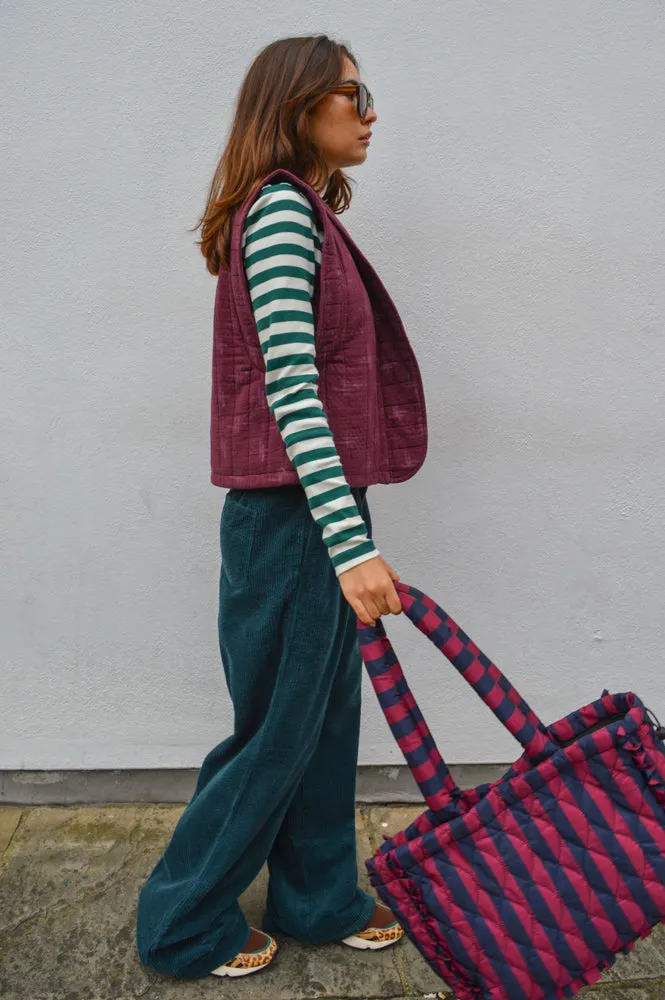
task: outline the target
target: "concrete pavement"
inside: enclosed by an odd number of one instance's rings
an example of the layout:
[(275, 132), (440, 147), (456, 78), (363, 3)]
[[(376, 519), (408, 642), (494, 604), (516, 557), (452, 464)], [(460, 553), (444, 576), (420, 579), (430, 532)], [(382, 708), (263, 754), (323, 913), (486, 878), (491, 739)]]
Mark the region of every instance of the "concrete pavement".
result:
[[(0, 807), (0, 996), (5, 1000), (181, 1000), (236, 1000), (308, 1000), (325, 997), (331, 1000), (357, 1000), (436, 997), (444, 986), (408, 939), (380, 952), (360, 952), (341, 944), (311, 947), (285, 937), (279, 939), (280, 953), (268, 970), (237, 980), (210, 977), (184, 982), (152, 972), (139, 962), (133, 941), (137, 892), (166, 845), (183, 805), (117, 804), (104, 806)], [(600, 983), (578, 995), (599, 1000), (665, 1000), (665, 925), (661, 925), (628, 956), (621, 957)], [(361, 884), (371, 892), (363, 861), (382, 843), (382, 833), (393, 833), (407, 825), (423, 810), (420, 805), (370, 805), (357, 808), (358, 857)], [(257, 924), (262, 911), (267, 875), (266, 868), (239, 900), (250, 922)]]

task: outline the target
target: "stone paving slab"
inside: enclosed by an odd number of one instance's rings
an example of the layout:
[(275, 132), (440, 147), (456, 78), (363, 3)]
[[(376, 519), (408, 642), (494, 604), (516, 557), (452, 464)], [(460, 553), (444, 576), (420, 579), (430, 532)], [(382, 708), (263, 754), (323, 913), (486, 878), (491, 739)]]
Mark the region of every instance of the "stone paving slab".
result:
[[(236, 980), (208, 977), (187, 982), (160, 975), (141, 965), (135, 951), (136, 895), (167, 843), (184, 806), (143, 804), (127, 805), (13, 808), (0, 806), (0, 997), (4, 1000), (131, 1000), (145, 996), (150, 1000), (222, 1000), (240, 997), (250, 1000), (305, 1000), (324, 997), (330, 1000), (401, 1000), (452, 995), (407, 938), (395, 946), (378, 952), (359, 952), (340, 943), (313, 947), (280, 935), (280, 953), (272, 966), (259, 974)], [(661, 925), (628, 956), (619, 958), (601, 982), (578, 995), (603, 1000), (665, 1000), (665, 926)], [(405, 827), (422, 812), (422, 804), (393, 806), (361, 806), (356, 813), (359, 877), (362, 887), (372, 892), (364, 863), (382, 842), (382, 837)], [(267, 884), (266, 867), (239, 900), (251, 924), (258, 925), (263, 909)]]
[(10, 844), (20, 820), (22, 812), (21, 808), (5, 806), (0, 808), (0, 868), (2, 864), (2, 859)]
[(665, 996), (665, 985), (656, 983), (655, 985), (640, 986), (626, 985), (622, 987), (603, 988), (593, 987), (582, 991), (577, 995), (582, 1000), (662, 1000)]
[[(665, 925), (661, 924), (654, 929), (648, 938), (638, 941), (633, 952), (626, 956), (620, 956), (614, 966), (605, 973), (603, 980), (611, 982), (623, 982), (656, 977), (665, 979)], [(665, 988), (660, 999), (665, 1000)]]
[[(341, 995), (352, 998), (400, 995), (402, 985), (393, 954), (401, 945), (374, 953), (356, 951), (340, 943), (313, 947), (280, 935), (280, 954), (269, 970), (240, 980), (211, 977), (186, 982), (157, 974), (139, 963), (134, 940), (136, 900), (140, 888), (162, 852), (181, 813), (183, 806), (113, 806), (103, 807), (41, 807), (25, 809), (0, 876), (0, 996), (7, 1000), (116, 1000), (148, 994), (152, 1000), (213, 996), (219, 1000), (242, 995), (253, 1000), (300, 1000)], [(257, 924), (263, 911), (267, 882), (266, 867), (239, 900), (251, 924)], [(360, 883), (371, 891), (362, 860), (372, 854), (367, 814), (358, 810), (356, 818)]]

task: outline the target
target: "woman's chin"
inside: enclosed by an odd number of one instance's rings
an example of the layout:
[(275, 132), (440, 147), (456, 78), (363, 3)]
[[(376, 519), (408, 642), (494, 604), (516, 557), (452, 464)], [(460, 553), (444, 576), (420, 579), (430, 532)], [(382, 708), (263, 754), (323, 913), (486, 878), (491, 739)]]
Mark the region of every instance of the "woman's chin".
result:
[(359, 151), (349, 155), (349, 156), (345, 165), (347, 167), (364, 163), (367, 158), (367, 148), (360, 147), (362, 148)]

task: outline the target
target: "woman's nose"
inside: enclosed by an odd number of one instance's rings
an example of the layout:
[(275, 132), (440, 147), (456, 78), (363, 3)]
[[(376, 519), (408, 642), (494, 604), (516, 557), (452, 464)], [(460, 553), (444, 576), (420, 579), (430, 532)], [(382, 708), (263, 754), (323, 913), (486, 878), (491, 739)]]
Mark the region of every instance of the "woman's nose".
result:
[(375, 110), (372, 108), (368, 108), (367, 112), (364, 119), (363, 118), (363, 123), (372, 124), (376, 121), (378, 117)]

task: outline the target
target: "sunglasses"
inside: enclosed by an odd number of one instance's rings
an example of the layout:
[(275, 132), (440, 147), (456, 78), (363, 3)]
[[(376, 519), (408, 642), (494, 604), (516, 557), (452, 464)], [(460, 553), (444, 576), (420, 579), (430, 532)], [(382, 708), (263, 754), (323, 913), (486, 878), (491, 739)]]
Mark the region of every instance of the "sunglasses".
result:
[(374, 105), (373, 98), (371, 94), (363, 82), (345, 84), (334, 88), (329, 92), (333, 93), (354, 94), (356, 99), (356, 106), (361, 120), (366, 117), (368, 109), (373, 109)]

